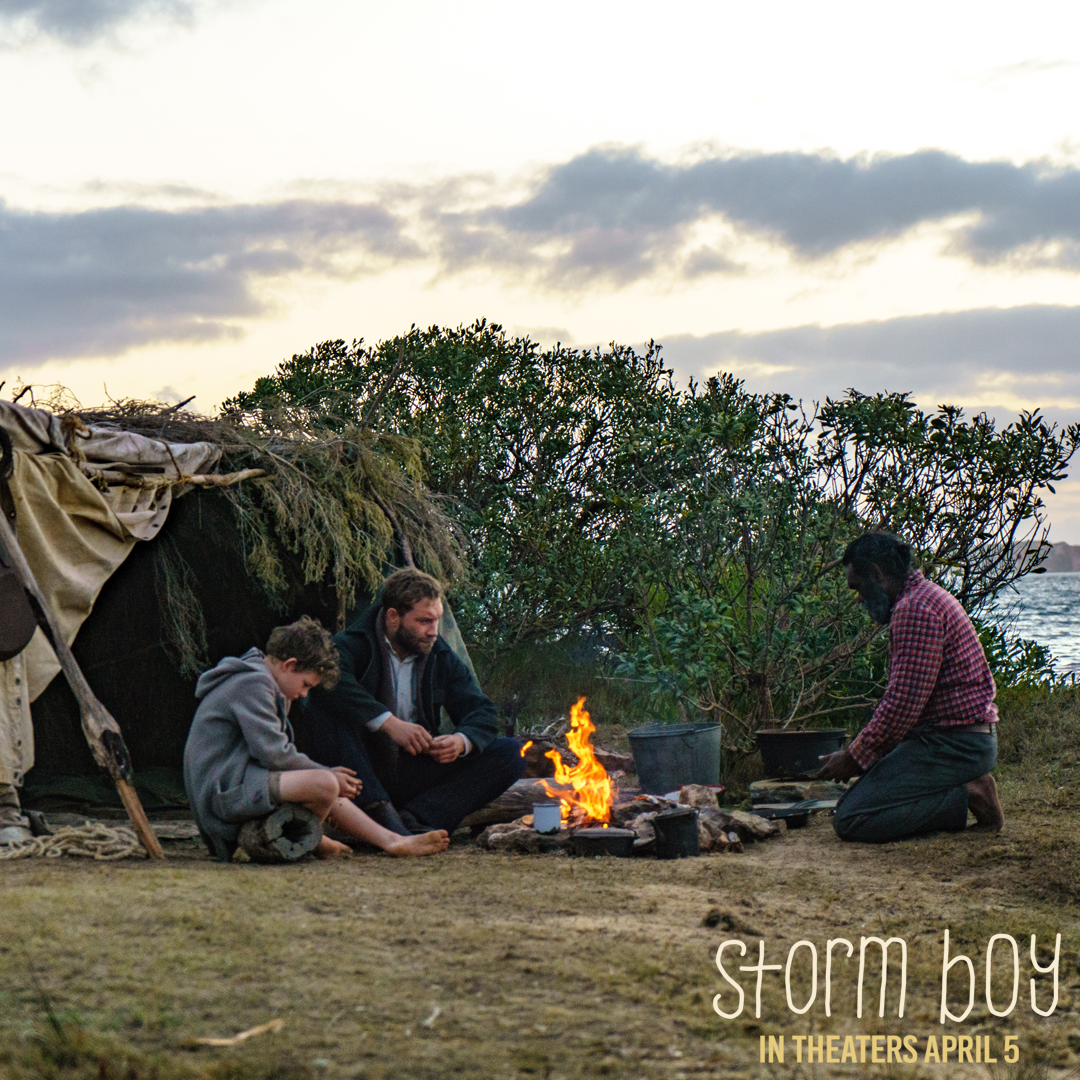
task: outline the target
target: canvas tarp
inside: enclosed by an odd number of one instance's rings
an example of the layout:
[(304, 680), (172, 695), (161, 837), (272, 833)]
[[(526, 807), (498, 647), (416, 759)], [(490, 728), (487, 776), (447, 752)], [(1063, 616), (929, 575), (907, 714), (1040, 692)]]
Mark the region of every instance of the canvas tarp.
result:
[[(16, 453), (10, 486), (16, 507), (19, 543), (44, 595), (53, 608), (65, 638), (70, 645), (104, 585), (139, 540), (156, 537), (167, 516), (174, 491), (168, 487), (150, 490), (123, 487), (97, 488), (64, 449), (64, 433), (57, 418), (43, 411), (0, 402), (0, 424), (11, 434)], [(34, 754), (30, 706), (61, 669), (40, 630), (18, 657), (0, 664), (0, 784), (19, 784), (33, 764)], [(209, 443), (171, 444), (99, 425), (77, 443), (88, 462), (196, 474), (216, 463), (219, 451)]]

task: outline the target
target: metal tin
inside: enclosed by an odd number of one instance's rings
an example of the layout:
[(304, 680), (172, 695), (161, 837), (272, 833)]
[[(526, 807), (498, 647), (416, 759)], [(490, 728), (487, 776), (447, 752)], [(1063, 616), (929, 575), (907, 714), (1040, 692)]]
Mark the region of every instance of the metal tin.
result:
[(572, 848), (575, 854), (585, 856), (611, 855), (617, 857), (630, 857), (633, 853), (633, 845), (636, 835), (632, 830), (619, 828), (590, 827), (577, 830), (571, 838)]
[(546, 834), (555, 833), (561, 829), (561, 802), (553, 800), (533, 804), (532, 810), (533, 816), (533, 827), (535, 831)]
[(668, 811), (657, 814), (652, 820), (656, 836), (655, 853), (657, 857), (669, 859), (696, 856), (700, 854), (696, 810), (688, 807), (683, 809)]

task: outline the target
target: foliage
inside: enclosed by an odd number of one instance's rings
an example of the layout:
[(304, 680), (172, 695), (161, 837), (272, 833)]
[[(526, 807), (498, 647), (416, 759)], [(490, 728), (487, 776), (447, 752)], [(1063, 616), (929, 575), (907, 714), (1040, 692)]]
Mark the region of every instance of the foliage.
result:
[(498, 325), (482, 321), (456, 330), (434, 327), (366, 348), (362, 341), (323, 343), (282, 363), (275, 373), (225, 404), (225, 415), (262, 422), (285, 406), (311, 427), (336, 429), (346, 424), (376, 423), (380, 430), (416, 440), (423, 450), (427, 483), (447, 500), (470, 541), (471, 579), (456, 595), (458, 617), (468, 638), (502, 650), (526, 639), (547, 638), (599, 623), (631, 627), (621, 536), (639, 485), (640, 445), (669, 427), (682, 402), (653, 344), (642, 355), (619, 345), (607, 350), (543, 349), (526, 338), (509, 338)]
[[(467, 537), (471, 567), (455, 598), (464, 633), (494, 659), (519, 645), (597, 631), (618, 636), (625, 675), (652, 686), (662, 715), (708, 715), (725, 723), (731, 745), (747, 750), (759, 725), (860, 719), (883, 688), (886, 640), (854, 603), (837, 562), (846, 542), (868, 527), (895, 531), (912, 543), (924, 572), (950, 589), (973, 614), (989, 625), (994, 595), (1042, 561), (1048, 549), (1042, 491), (1053, 490), (1080, 439), (1080, 427), (1058, 428), (1032, 412), (1003, 427), (950, 406), (924, 413), (906, 394), (848, 394), (810, 408), (784, 395), (753, 395), (729, 375), (678, 391), (653, 342), (645, 350), (548, 348), (483, 321), (454, 330), (432, 326), (374, 346), (331, 340), (293, 357), (226, 405), (225, 419), (268, 427), (284, 411), (311, 432), (377, 429), (418, 446), (426, 479)], [(1038, 678), (1047, 658), (991, 634), (989, 654), (1001, 671)]]
[[(750, 395), (732, 378), (722, 377), (689, 394), (680, 416), (691, 419), (681, 451), (695, 459), (695, 485), (657, 487), (657, 497), (642, 516), (642, 536), (650, 523), (654, 530), (637, 559), (641, 619), (648, 638), (626, 657), (624, 672), (655, 680), (659, 693), (670, 693), (683, 710), (694, 709), (724, 723), (730, 745), (749, 751), (758, 726), (804, 722), (827, 715), (855, 723), (882, 691), (885, 670), (884, 637), (853, 604), (836, 561), (847, 541), (869, 526), (895, 532), (911, 542), (925, 573), (949, 587), (976, 616), (988, 609), (998, 591), (1043, 558), (1047, 549), (1040, 490), (1058, 480), (1080, 437), (1080, 428), (1050, 428), (1034, 413), (999, 431), (985, 415), (967, 421), (951, 406), (927, 416), (903, 394), (863, 395), (853, 392), (810, 413), (784, 395)], [(1049, 659), (1034, 646), (1010, 644), (998, 636), (990, 659), (1012, 675), (1039, 678)]]

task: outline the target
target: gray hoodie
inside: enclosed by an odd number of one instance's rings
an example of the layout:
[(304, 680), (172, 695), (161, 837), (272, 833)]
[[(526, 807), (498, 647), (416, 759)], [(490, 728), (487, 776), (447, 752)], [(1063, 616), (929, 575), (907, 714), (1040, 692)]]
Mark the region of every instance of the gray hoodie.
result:
[(231, 860), (238, 834), (243, 822), (269, 814), (274, 808), (268, 788), (269, 772), (325, 768), (296, 749), (287, 716), (289, 703), (277, 687), (261, 651), (254, 647), (241, 657), (225, 657), (216, 667), (200, 675), (195, 693), (200, 702), (184, 750), (184, 779), (187, 796), (205, 841), (217, 857)]

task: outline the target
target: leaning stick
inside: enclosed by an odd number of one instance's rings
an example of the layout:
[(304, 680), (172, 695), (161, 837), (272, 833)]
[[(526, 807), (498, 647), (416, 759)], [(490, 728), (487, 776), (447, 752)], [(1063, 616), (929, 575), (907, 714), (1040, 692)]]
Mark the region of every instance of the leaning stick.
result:
[(26, 594), (39, 626), (52, 647), (80, 707), (82, 727), (96, 762), (109, 773), (115, 784), (140, 841), (151, 859), (164, 859), (164, 853), (146, 816), (133, 784), (133, 772), (130, 757), (118, 724), (105, 707), (98, 701), (61, 633), (54, 613), (40, 590), (15, 534), (5, 515), (0, 514), (0, 559), (14, 571)]

